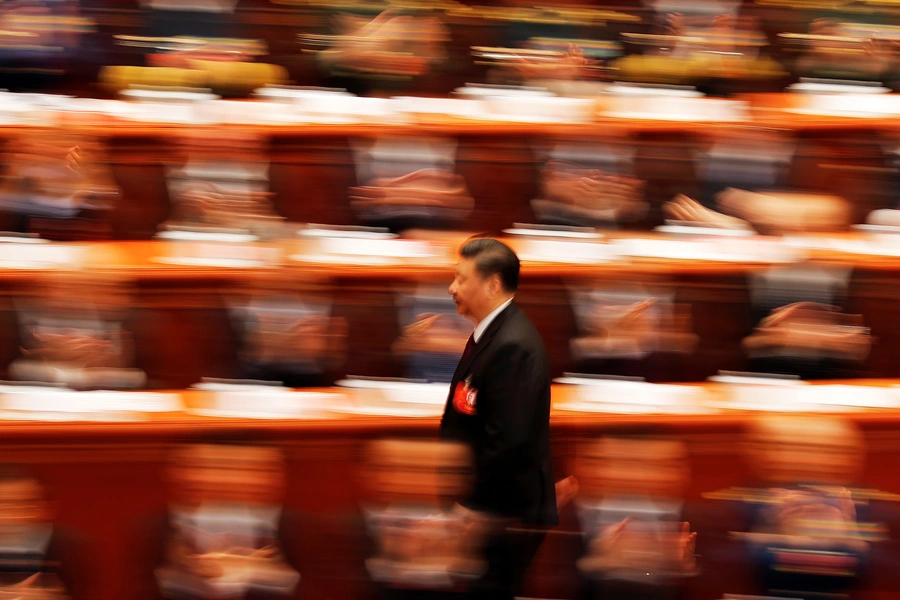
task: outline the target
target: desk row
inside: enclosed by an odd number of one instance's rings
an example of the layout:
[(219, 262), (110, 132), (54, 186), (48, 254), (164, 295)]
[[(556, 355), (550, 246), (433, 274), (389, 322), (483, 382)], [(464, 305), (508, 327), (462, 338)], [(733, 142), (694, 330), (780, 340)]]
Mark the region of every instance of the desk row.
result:
[[(174, 427), (184, 430), (199, 426), (224, 430), (233, 425), (233, 420), (256, 421), (259, 429), (281, 420), (285, 426), (313, 429), (340, 427), (366, 428), (373, 420), (426, 419), (432, 422), (442, 415), (449, 391), (448, 384), (354, 378), (341, 381), (337, 387), (298, 390), (256, 382), (219, 380), (197, 384), (188, 390), (156, 392), (86, 391), (30, 385), (0, 385), (0, 419), (12, 428), (14, 422), (79, 425), (105, 424), (109, 431), (116, 431), (117, 425), (143, 423), (149, 433)], [(705, 384), (654, 384), (633, 380), (574, 377), (559, 378), (553, 388), (552, 422), (558, 426), (579, 428), (597, 422), (637, 423), (647, 418), (670, 416), (674, 423), (735, 423), (751, 414), (842, 414), (864, 419), (900, 420), (900, 385), (894, 380), (870, 380), (809, 383), (786, 378), (756, 377), (749, 375), (720, 375)]]
[[(148, 261), (99, 262), (84, 270), (58, 268), (6, 270), (0, 308), (0, 363), (4, 377), (75, 384), (80, 387), (183, 388), (209, 377), (279, 381), (293, 387), (326, 386), (349, 375), (448, 381), (473, 326), (457, 312), (447, 292), (453, 263), (448, 256), (433, 264), (372, 264), (271, 269), (223, 266), (169, 265)], [(898, 290), (895, 262), (872, 260), (855, 265), (825, 260), (792, 264), (707, 263), (697, 266), (674, 261), (593, 266), (526, 263), (516, 301), (536, 325), (546, 344), (554, 377), (569, 372), (637, 376), (653, 381), (701, 381), (724, 370), (791, 374), (810, 379), (896, 376)], [(129, 243), (74, 247), (89, 253), (92, 249), (145, 251), (144, 260), (165, 243)], [(102, 382), (79, 374), (104, 373)], [(245, 267), (247, 259), (230, 259)], [(50, 244), (45, 249), (71, 250)], [(233, 253), (240, 245), (225, 245)]]

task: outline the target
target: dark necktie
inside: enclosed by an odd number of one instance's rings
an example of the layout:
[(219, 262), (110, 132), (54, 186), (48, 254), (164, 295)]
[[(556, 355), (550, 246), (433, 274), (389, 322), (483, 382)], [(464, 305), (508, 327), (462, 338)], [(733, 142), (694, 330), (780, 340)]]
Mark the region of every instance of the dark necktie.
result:
[(475, 345), (474, 336), (474, 332), (468, 339), (468, 340), (461, 358), (459, 363), (463, 363), (467, 358), (473, 349)]

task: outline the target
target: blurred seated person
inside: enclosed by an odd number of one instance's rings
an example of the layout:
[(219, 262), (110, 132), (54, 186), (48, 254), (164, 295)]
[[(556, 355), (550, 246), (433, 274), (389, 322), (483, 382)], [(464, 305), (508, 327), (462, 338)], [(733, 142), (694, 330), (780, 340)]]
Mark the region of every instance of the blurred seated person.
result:
[(163, 598), (209, 600), (220, 598), (292, 598), (301, 576), (290, 563), (290, 541), (286, 537), (282, 504), (284, 489), (284, 456), (276, 449), (262, 446), (195, 444), (174, 450), (169, 467), (170, 499), (169, 509), (164, 521), (153, 528), (150, 548), (155, 557), (148, 566), (154, 569), (158, 588)]
[(209, 181), (193, 181), (180, 186), (173, 201), (176, 206), (175, 215), (166, 225), (181, 228), (191, 227), (234, 230), (263, 230), (282, 223), (285, 219), (274, 212), (271, 201), (273, 193), (255, 190), (247, 191), (226, 188)]
[(250, 234), (263, 238), (278, 237), (284, 233), (285, 219), (277, 213), (272, 202), (273, 193), (269, 191), (269, 164), (263, 141), (254, 135), (240, 132), (206, 132), (186, 135), (180, 139), (177, 158), (170, 163), (166, 176), (171, 206), (170, 216), (160, 227), (161, 231), (174, 231), (211, 232), (224, 231)]
[(694, 331), (693, 318), (690, 305), (675, 302), (670, 294), (653, 291), (625, 282), (593, 289), (570, 289), (571, 303), (577, 326), (577, 334), (570, 339), (569, 347), (576, 372), (640, 377), (652, 381), (678, 381), (683, 375), (676, 366), (681, 359), (672, 355), (691, 355), (696, 348), (698, 337)]
[(345, 319), (330, 316), (330, 305), (304, 302), (301, 298), (283, 297), (272, 294), (257, 294), (245, 303), (233, 307), (231, 311), (243, 343), (240, 355), (244, 378), (255, 380), (280, 381), (287, 387), (321, 386), (331, 384), (323, 377), (328, 369), (343, 363), (346, 356), (348, 324)]
[(729, 188), (737, 188), (751, 192), (763, 193), (767, 190), (783, 188), (787, 185), (790, 166), (797, 146), (790, 136), (781, 132), (758, 128), (742, 128), (737, 130), (724, 129), (716, 134), (711, 147), (705, 152), (700, 167), (705, 190), (698, 200), (707, 208), (714, 208), (716, 195)]
[(175, 69), (191, 69), (202, 72), (205, 76), (205, 83), (213, 92), (225, 97), (244, 97), (259, 88), (288, 83), (287, 71), (282, 67), (260, 61), (269, 54), (265, 43), (259, 40), (222, 38), (183, 38), (177, 37), (166, 40), (166, 49), (147, 57), (148, 66)]
[(653, 352), (693, 352), (698, 337), (693, 332), (689, 307), (684, 305), (671, 305), (671, 314), (664, 306), (652, 309), (660, 303), (651, 298), (624, 305), (597, 305), (592, 308), (588, 316), (587, 330), (581, 335), (572, 339), (571, 343), (573, 355), (577, 360), (603, 356), (644, 356)]
[(8, 366), (10, 375), (15, 380), (61, 384), (78, 389), (129, 389), (141, 387), (146, 381), (146, 374), (136, 367), (135, 347), (132, 334), (125, 326), (128, 309), (129, 293), (120, 282), (112, 279), (59, 276), (45, 285), (40, 298), (23, 298), (19, 309), (20, 333), (20, 356)]
[(393, 232), (414, 228), (432, 228), (459, 227), (471, 214), (474, 208), (474, 201), (469, 191), (465, 178), (455, 172), (457, 143), (453, 138), (422, 137), (380, 137), (372, 141), (357, 141), (354, 145), (354, 156), (358, 185), (349, 189), (351, 206), (359, 219), (365, 224), (389, 227)]
[(281, 66), (263, 61), (269, 53), (266, 42), (256, 39), (239, 38), (240, 24), (236, 29), (234, 13), (238, 0), (139, 0), (145, 11), (143, 15), (144, 30), (138, 35), (115, 35), (117, 44), (124, 47), (142, 49), (144, 67), (133, 64), (128, 66), (110, 65), (101, 70), (100, 79), (104, 87), (113, 94), (132, 87), (210, 89), (213, 93), (227, 97), (245, 97), (258, 88), (289, 83), (287, 71)]
[(801, 41), (806, 43), (803, 53), (796, 61), (796, 68), (798, 76), (825, 79), (873, 81), (884, 81), (891, 78), (892, 73), (896, 70), (897, 44), (889, 40), (881, 40), (866, 30), (857, 30), (854, 23), (842, 23), (833, 19), (823, 18), (814, 20), (809, 27), (809, 34), (805, 36), (793, 36), (789, 41)]
[(575, 504), (583, 542), (583, 554), (576, 564), (584, 582), (585, 598), (665, 598), (669, 589), (683, 579), (696, 574), (695, 543), (696, 539), (684, 517), (683, 498), (689, 477), (686, 448), (680, 441), (654, 436), (612, 436), (584, 444), (578, 454), (576, 473), (581, 490)]
[(613, 62), (612, 66), (618, 80), (638, 83), (690, 85), (696, 86), (709, 93), (728, 95), (732, 88), (741, 89), (748, 85), (765, 88), (785, 77), (784, 68), (759, 50), (768, 44), (755, 19), (744, 17), (738, 18), (725, 14), (715, 16), (699, 15), (690, 16), (674, 13), (667, 16), (663, 33), (624, 33), (625, 41), (645, 48), (643, 52), (628, 55)]
[(7, 142), (6, 166), (0, 187), (0, 227), (7, 231), (38, 234), (49, 239), (65, 241), (107, 239), (111, 236), (109, 216), (120, 193), (112, 175), (104, 149), (94, 140), (73, 138), (63, 135), (38, 133), (15, 137)]
[(0, 467), (0, 594), (13, 594), (17, 597), (38, 600), (58, 600), (87, 598), (84, 588), (85, 573), (78, 563), (78, 552), (86, 549), (76, 547), (73, 538), (53, 523), (54, 507), (47, 498), (43, 486), (29, 473), (16, 467)]
[(364, 222), (375, 223), (409, 222), (459, 219), (472, 211), (474, 202), (467, 189), (466, 183), (462, 176), (437, 169), (421, 169), (399, 177), (381, 177), (371, 180), (365, 185), (355, 187), (350, 189), (351, 205)]
[(386, 598), (462, 598), (472, 582), (482, 575), (487, 567), (483, 554), (483, 545), (492, 525), (487, 518), (457, 506), (450, 510), (445, 508), (464, 495), (471, 482), (471, 456), (467, 446), (451, 443), (423, 441), (380, 440), (367, 448), (366, 495), (363, 510), (372, 546), (371, 555), (366, 562), (367, 570), (373, 581)]
[[(464, 508), (459, 503), (470, 491), (473, 475), (471, 450), (465, 444), (414, 440), (379, 440), (367, 446), (362, 509), (367, 527), (371, 548), (366, 567), (370, 577), (384, 598), (410, 600), (485, 597), (482, 589), (490, 584), (489, 562), (508, 541), (507, 520)], [(561, 507), (571, 501), (579, 491), (578, 481), (572, 476), (556, 482), (557, 506)]]
[(817, 194), (774, 192), (758, 193), (729, 188), (716, 195), (716, 200), (723, 212), (715, 211), (686, 196), (680, 194), (662, 208), (669, 219), (688, 225), (717, 228), (755, 231), (764, 235), (776, 235), (796, 233), (833, 232), (847, 231), (851, 221), (851, 210), (846, 200), (836, 196)]
[(94, 28), (93, 22), (80, 16), (78, 0), (6, 0), (0, 4), (0, 70), (4, 80), (3, 87), (11, 91), (40, 91), (59, 83), (62, 76), (71, 70), (73, 60), (77, 58), (84, 34), (92, 32)]
[(471, 324), (455, 314), (449, 312), (444, 314), (422, 313), (416, 315), (412, 323), (404, 327), (399, 338), (393, 343), (392, 350), (396, 355), (408, 358), (410, 375), (414, 379), (424, 379), (428, 381), (450, 382), (460, 357), (471, 334)]
[(233, 13), (239, 0), (139, 0), (140, 4), (147, 10), (150, 18), (148, 34), (154, 37), (167, 37), (181, 35), (204, 37), (223, 37), (227, 30), (227, 21), (224, 15)]
[(418, 14), (404, 14), (398, 9), (390, 8), (373, 17), (345, 13), (334, 16), (334, 35), (317, 37), (313, 42), (321, 47), (317, 57), (320, 67), (339, 81), (347, 80), (347, 87), (352, 93), (384, 88), (399, 91), (434, 72), (447, 60), (447, 45), (449, 41), (449, 32), (439, 16)]
[(797, 302), (773, 309), (769, 316), (762, 320), (753, 332), (742, 341), (743, 349), (752, 356), (822, 356), (857, 362), (864, 360), (871, 348), (872, 340), (869, 329), (862, 326), (862, 315), (849, 315), (841, 313), (840, 308), (811, 302)]
[(850, 487), (860, 474), (864, 453), (863, 441), (859, 431), (849, 422), (840, 418), (769, 416), (754, 420), (746, 447), (748, 462), (754, 470), (756, 487), (731, 490), (731, 497), (743, 501), (747, 519), (743, 531), (737, 534), (746, 546), (762, 592), (782, 597), (805, 598), (846, 594), (861, 584), (869, 560), (872, 543), (881, 537), (880, 528), (866, 521), (864, 514), (869, 500), (866, 491)]
[[(599, 69), (602, 61), (586, 58), (584, 48), (571, 42), (564, 48), (547, 48), (535, 41), (530, 41), (521, 48), (474, 47), (473, 52), (477, 61), (491, 65), (486, 77), (486, 83), (498, 85), (552, 86), (552, 82), (571, 82), (589, 78), (595, 69)], [(611, 49), (602, 46), (602, 54), (612, 53)]]
[(541, 174), (541, 197), (533, 199), (531, 203), (535, 214), (542, 223), (577, 226), (621, 225), (641, 220), (647, 213), (648, 205), (644, 198), (644, 182), (630, 177), (610, 174), (600, 170), (554, 160), (546, 162)]

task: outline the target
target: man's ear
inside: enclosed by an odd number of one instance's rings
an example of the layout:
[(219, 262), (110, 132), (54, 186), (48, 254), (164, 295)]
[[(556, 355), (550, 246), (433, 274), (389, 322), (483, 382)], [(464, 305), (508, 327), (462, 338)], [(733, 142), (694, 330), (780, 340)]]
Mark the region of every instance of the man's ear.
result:
[(489, 284), (489, 289), (492, 295), (497, 295), (501, 292), (503, 288), (499, 273), (491, 276)]

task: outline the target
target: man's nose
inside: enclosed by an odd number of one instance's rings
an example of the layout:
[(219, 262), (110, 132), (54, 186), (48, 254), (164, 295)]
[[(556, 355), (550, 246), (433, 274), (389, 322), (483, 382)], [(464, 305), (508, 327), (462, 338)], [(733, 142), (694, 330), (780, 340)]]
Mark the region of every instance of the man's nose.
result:
[(451, 283), (449, 287), (448, 288), (448, 294), (452, 296), (455, 295), (456, 288), (455, 283)]

